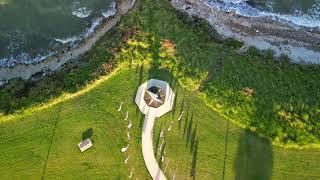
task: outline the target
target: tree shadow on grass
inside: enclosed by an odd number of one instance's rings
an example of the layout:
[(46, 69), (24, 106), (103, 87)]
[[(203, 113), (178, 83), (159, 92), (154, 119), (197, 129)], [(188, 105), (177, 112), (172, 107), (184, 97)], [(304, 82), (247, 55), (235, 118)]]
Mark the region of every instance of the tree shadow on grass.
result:
[(190, 122), (189, 120), (186, 134), (186, 149), (188, 147), (192, 133), (193, 119), (193, 113), (192, 113), (190, 118)]
[[(150, 72), (156, 71), (159, 70), (160, 64), (160, 49), (161, 45), (160, 44), (160, 40), (159, 36), (158, 36), (151, 34), (148, 36), (148, 40), (150, 45), (150, 49), (152, 53), (152, 59), (151, 63)], [(168, 82), (170, 82), (169, 80)]]
[(190, 152), (193, 152), (195, 147), (195, 142), (197, 142), (197, 128), (198, 124), (196, 121), (196, 124), (191, 135), (190, 140)]
[(171, 118), (173, 119), (174, 115), (175, 115), (177, 103), (177, 99), (179, 94), (179, 86), (178, 84), (175, 88), (175, 96), (173, 106), (171, 116), (172, 114)]
[[(183, 94), (183, 99), (182, 100), (180, 112), (179, 117), (181, 115), (184, 110), (185, 102), (185, 97)], [(182, 119), (185, 119), (183, 118), (180, 119), (178, 125), (179, 123), (179, 129), (181, 129), (181, 125)]]
[[(144, 71), (144, 63), (142, 60), (142, 64), (137, 66), (136, 75), (138, 75), (137, 87), (136, 85), (135, 90), (133, 93), (132, 98), (133, 103), (135, 103), (135, 99), (138, 88), (142, 83)], [(135, 111), (136, 115), (141, 113), (140, 112), (140, 111), (138, 106), (136, 104), (135, 108), (136, 106)], [(140, 128), (141, 126), (141, 121), (140, 123)]]
[(142, 60), (142, 64), (139, 66), (138, 75), (138, 82), (137, 87), (139, 87), (142, 83), (144, 72), (144, 63)]
[(184, 138), (187, 131), (188, 123), (190, 117), (188, 116), (190, 116), (189, 109), (189, 105), (188, 103), (187, 107), (185, 119), (184, 129), (183, 134), (183, 136)]
[(267, 180), (271, 179), (272, 173), (273, 161), (273, 157), (272, 146), (266, 139), (259, 138), (248, 130), (245, 130), (240, 139), (238, 148), (237, 157), (235, 161), (234, 168), (236, 174), (235, 177), (236, 180)]
[(84, 140), (88, 138), (91, 138), (93, 135), (93, 129), (92, 128), (88, 128), (87, 130), (82, 133), (82, 140)]
[(193, 180), (196, 179), (196, 166), (197, 162), (198, 150), (198, 138), (196, 138), (193, 145), (191, 146), (193, 147), (192, 150), (193, 148), (192, 155), (192, 161), (191, 172), (191, 176)]

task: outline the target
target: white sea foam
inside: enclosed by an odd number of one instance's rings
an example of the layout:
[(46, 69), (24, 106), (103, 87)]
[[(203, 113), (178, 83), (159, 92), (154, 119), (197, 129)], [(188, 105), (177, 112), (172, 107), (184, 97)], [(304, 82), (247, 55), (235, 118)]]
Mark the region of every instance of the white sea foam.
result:
[[(85, 30), (81, 35), (64, 38), (54, 38), (55, 41), (64, 44), (72, 44), (75, 46), (77, 45), (76, 42), (79, 41), (84, 38), (88, 38), (91, 34), (93, 34), (97, 27), (102, 23), (103, 19), (111, 16), (115, 14), (116, 12), (116, 4), (114, 1), (107, 9), (107, 10), (102, 12), (103, 17), (101, 17), (93, 19), (91, 25), (85, 29)], [(1, 57), (0, 62), (0, 67), (12, 67), (16, 65), (17, 64), (31, 64), (40, 62), (44, 60), (48, 57), (53, 55), (57, 53), (55, 52), (48, 52), (40, 53), (35, 57), (25, 52), (23, 52), (15, 56), (7, 57)], [(88, 11), (86, 7), (84, 12), (84, 13), (83, 14), (79, 14), (74, 11), (71, 13), (76, 16), (80, 18), (88, 17), (90, 14), (88, 15), (89, 12), (85, 12), (86, 11)], [(79, 2), (75, 2), (74, 5), (75, 10), (78, 10), (75, 8), (81, 8)]]
[(228, 2), (237, 3), (244, 2), (246, 0), (224, 0), (224, 2)]
[(102, 14), (105, 18), (107, 18), (114, 15), (115, 13), (116, 15), (116, 10), (114, 9), (110, 9), (112, 10), (103, 11)]
[(55, 54), (55, 52), (47, 52), (43, 54), (39, 54), (35, 57), (33, 57), (28, 53), (23, 52), (14, 57), (13, 56), (0, 59), (0, 67), (11, 67), (16, 65), (17, 64), (24, 64), (26, 65), (40, 62), (46, 59), (46, 58)]
[(279, 20), (281, 20), (293, 23), (300, 26), (311, 27), (320, 27), (320, 21), (311, 17), (310, 16), (306, 14), (296, 15), (280, 14), (265, 12), (261, 12), (261, 16), (267, 16), (275, 18)]
[(0, 59), (0, 67), (11, 67), (15, 65), (14, 60), (14, 58), (12, 57), (8, 57), (10, 58), (4, 58)]
[(96, 18), (96, 20), (95, 18), (91, 24), (91, 26), (86, 29), (84, 33), (84, 37), (87, 37), (85, 38), (89, 37), (93, 32), (94, 34), (95, 29), (100, 25), (103, 19), (104, 18)]
[(73, 37), (65, 38), (63, 39), (57, 38), (54, 40), (63, 44), (72, 43), (73, 43), (81, 39), (79, 38), (81, 37), (74, 36)]
[(116, 3), (114, 2), (112, 2), (107, 10), (102, 12), (103, 18), (102, 17), (94, 19), (92, 23), (91, 22), (91, 26), (86, 29), (84, 33), (84, 37), (89, 37), (102, 22), (104, 18), (107, 18), (114, 15), (115, 13), (116, 15)]
[(107, 18), (116, 14), (116, 3), (114, 2), (112, 2), (108, 9), (103, 11), (102, 14), (105, 18)]
[(57, 53), (55, 52), (48, 52), (44, 55), (39, 55), (36, 57), (32, 59), (31, 63), (37, 63), (42, 61), (49, 57), (54, 55), (55, 54)]
[(71, 9), (73, 9), (72, 13), (73, 15), (78, 17), (81, 18), (85, 18), (89, 16), (90, 16), (90, 15), (92, 11), (90, 10), (86, 7), (82, 7), (80, 3), (81, 2), (77, 2), (77, 1), (73, 3), (73, 8)]
[(295, 14), (280, 14), (272, 12), (272, 7), (270, 3), (267, 7), (269, 11), (262, 11), (256, 8), (251, 6), (244, 1), (240, 0), (225, 0), (221, 1), (213, 0), (208, 0), (208, 2), (211, 6), (227, 12), (234, 12), (240, 15), (248, 17), (272, 17), (272, 19), (289, 22), (295, 24), (299, 26), (312, 27), (320, 27), (320, 0), (317, 0), (315, 4), (313, 5), (311, 9), (308, 10), (308, 13), (303, 13), (297, 10)]
[(72, 13), (73, 15), (78, 17), (81, 18), (85, 18), (89, 16), (90, 16), (90, 15), (92, 11), (87, 9), (86, 7), (82, 7), (80, 8), (79, 8), (75, 10), (72, 11)]

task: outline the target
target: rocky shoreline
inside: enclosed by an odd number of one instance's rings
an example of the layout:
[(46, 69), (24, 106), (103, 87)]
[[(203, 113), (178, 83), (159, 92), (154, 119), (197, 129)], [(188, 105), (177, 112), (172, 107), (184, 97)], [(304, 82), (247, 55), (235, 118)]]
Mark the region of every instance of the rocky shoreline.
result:
[[(173, 7), (178, 10), (203, 19), (207, 20), (211, 26), (215, 29), (220, 36), (226, 38), (232, 38), (244, 42), (245, 45), (239, 50), (242, 52), (246, 51), (249, 47), (253, 46), (260, 50), (274, 50), (276, 58), (282, 55), (288, 56), (293, 63), (308, 64), (320, 64), (320, 29), (299, 27), (295, 28), (287, 24), (274, 21), (268, 18), (245, 17), (232, 13), (223, 12), (208, 5), (205, 0), (171, 0), (170, 2)], [(120, 18), (132, 8), (136, 0), (117, 0), (117, 11), (115, 15), (105, 20), (95, 32), (81, 43), (78, 47), (71, 48), (64, 52), (50, 57), (38, 63), (26, 65), (21, 64), (11, 67), (0, 67), (0, 86), (5, 84), (10, 80), (16, 78), (29, 79), (36, 75), (44, 75), (49, 74), (59, 69), (72, 60), (77, 58), (87, 52), (102, 36), (119, 22)]]
[(88, 51), (100, 38), (120, 21), (121, 17), (129, 11), (134, 5), (136, 0), (117, 0), (117, 11), (115, 15), (105, 20), (95, 32), (76, 47), (70, 48), (66, 51), (56, 55), (51, 56), (40, 62), (35, 64), (31, 64), (27, 65), (21, 64), (11, 67), (0, 67), (0, 86), (6, 84), (10, 80), (16, 78), (20, 78), (25, 80), (39, 74), (45, 75), (51, 72), (53, 72), (61, 68), (65, 64), (70, 61), (79, 57)]
[(277, 57), (284, 55), (289, 57), (293, 63), (308, 64), (320, 64), (320, 32), (319, 28), (293, 27), (287, 24), (274, 21), (269, 18), (255, 17), (245, 17), (232, 13), (223, 12), (207, 4), (205, 0), (172, 0), (171, 5), (178, 10), (187, 13), (192, 16), (198, 17), (204, 19), (216, 30), (218, 34), (224, 38), (233, 38), (242, 42), (246, 45), (240, 49), (245, 52), (249, 47), (253, 46), (260, 50), (270, 50), (274, 51), (274, 55)]

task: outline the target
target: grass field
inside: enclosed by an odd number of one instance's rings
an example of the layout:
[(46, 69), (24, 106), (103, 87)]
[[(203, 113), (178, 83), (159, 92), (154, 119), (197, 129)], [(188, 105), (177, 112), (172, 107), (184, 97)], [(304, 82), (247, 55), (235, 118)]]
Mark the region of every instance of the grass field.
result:
[[(320, 153), (319, 149), (306, 148), (306, 149), (283, 148), (271, 145), (270, 141), (282, 144), (307, 144), (319, 142), (319, 105), (317, 100), (320, 95), (317, 80), (320, 74), (318, 66), (295, 65), (283, 60), (277, 61), (267, 54), (261, 54), (254, 50), (242, 55), (237, 54), (235, 49), (240, 44), (232, 40), (218, 41), (206, 23), (195, 19), (191, 20), (171, 8), (167, 1), (140, 0), (131, 12), (123, 18), (119, 25), (106, 34), (88, 53), (79, 59), (80, 65), (70, 64), (64, 69), (51, 76), (45, 77), (36, 82), (14, 80), (6, 87), (0, 90), (0, 165), (0, 179), (55, 179), (72, 179), (76, 177), (82, 179), (127, 179), (130, 172), (134, 167), (134, 179), (149, 179), (142, 157), (141, 150), (141, 126), (144, 118), (137, 109), (133, 101), (138, 85), (151, 77), (167, 80), (174, 89), (177, 99), (173, 111), (156, 122), (154, 133), (154, 147), (158, 160), (164, 153), (165, 161), (161, 164), (163, 171), (169, 162), (166, 174), (170, 178), (176, 170), (176, 179), (305, 179), (320, 179)], [(129, 111), (129, 116), (133, 123), (129, 151), (123, 154), (119, 150), (127, 145), (127, 129), (128, 121), (124, 121), (125, 111)], [(95, 146), (87, 152), (81, 154), (76, 145), (84, 138), (91, 136)], [(173, 129), (166, 134), (164, 147), (160, 153), (159, 149), (163, 140), (159, 136), (161, 131), (169, 128), (171, 121), (175, 122)], [(254, 90), (253, 96), (243, 96), (243, 87), (248, 87)], [(125, 103), (121, 113), (116, 111), (121, 101)], [(184, 112), (182, 120), (177, 122), (180, 111)], [(252, 129), (258, 134), (268, 138), (261, 138), (252, 133)], [(129, 163), (125, 165), (124, 160), (130, 155)], [(251, 129), (241, 128), (237, 125)]]
[[(98, 178), (127, 179), (130, 172), (134, 166), (134, 177), (138, 179), (149, 178), (143, 162), (141, 151), (141, 127), (143, 118), (133, 101), (137, 85), (151, 77), (163, 79), (172, 82), (172, 80), (166, 71), (153, 71), (151, 74), (148, 67), (145, 63), (143, 71), (140, 67), (123, 68), (118, 73), (106, 80), (90, 91), (83, 95), (29, 115), (23, 115), (0, 124), (0, 161), (4, 166), (0, 170), (0, 179), (7, 179), (17, 178), (38, 179), (42, 177), (46, 179), (59, 178)], [(176, 83), (171, 83), (177, 96), (177, 101), (173, 111), (156, 121), (154, 133), (154, 148), (159, 149), (161, 142), (158, 138), (160, 130), (168, 129), (170, 122), (174, 120), (174, 126), (170, 132), (165, 133), (165, 160), (162, 166), (163, 168), (169, 163), (166, 174), (169, 178), (176, 168), (176, 179), (191, 179), (191, 172), (198, 179), (221, 179), (224, 173), (225, 179), (280, 179), (320, 179), (320, 167), (317, 165), (320, 159), (320, 152), (311, 150), (289, 150), (271, 146), (268, 142), (230, 123), (227, 131), (228, 122), (207, 107), (202, 100), (191, 94)], [(94, 147), (86, 152), (81, 154), (76, 144), (91, 131)], [(129, 119), (133, 121), (131, 133), (132, 138), (128, 152), (122, 154), (119, 150), (127, 144), (126, 126), (129, 122), (123, 120), (127, 109), (129, 113)], [(121, 114), (117, 110), (121, 101), (125, 102)], [(176, 120), (183, 109), (184, 115), (180, 123)], [(128, 164), (123, 164), (127, 155), (131, 155)], [(162, 152), (155, 150), (158, 158)]]
[[(242, 44), (231, 39), (223, 40), (219, 39), (212, 28), (202, 20), (190, 17), (175, 11), (166, 0), (153, 1), (149, 0), (140, 0), (132, 11), (122, 19), (120, 23), (103, 37), (87, 54), (80, 58), (80, 63), (69, 63), (66, 68), (49, 77), (44, 77), (38, 82), (14, 80), (6, 87), (0, 89), (0, 117), (18, 113), (35, 105), (48, 102), (53, 98), (67, 92), (76, 92), (87, 84), (103, 75), (110, 73), (121, 61), (135, 61), (143, 59), (151, 59), (160, 67), (167, 68), (186, 87), (191, 91), (200, 93), (205, 101), (218, 112), (231, 121), (249, 129), (277, 144), (288, 146), (295, 146), (308, 145), (319, 146), (320, 138), (319, 122), (320, 114), (319, 104), (320, 94), (320, 83), (316, 80), (320, 79), (319, 66), (290, 64), (285, 58), (274, 59), (271, 52), (259, 52), (253, 49), (244, 54), (237, 54), (237, 50)], [(250, 94), (246, 95), (245, 90), (250, 90)], [(167, 50), (163, 50), (163, 41)]]

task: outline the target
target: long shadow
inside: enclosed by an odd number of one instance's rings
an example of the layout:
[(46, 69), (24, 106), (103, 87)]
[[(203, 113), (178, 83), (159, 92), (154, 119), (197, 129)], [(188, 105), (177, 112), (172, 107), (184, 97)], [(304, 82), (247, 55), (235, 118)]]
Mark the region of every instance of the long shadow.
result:
[[(152, 59), (151, 63), (150, 72), (153, 72), (159, 70), (160, 64), (160, 49), (161, 45), (160, 44), (160, 40), (158, 36), (154, 36), (150, 35), (149, 36), (148, 40), (149, 38), (150, 49), (152, 53)], [(171, 74), (170, 71), (169, 74)]]
[(272, 145), (266, 140), (258, 137), (252, 133), (247, 130), (245, 130), (240, 139), (238, 147), (237, 157), (235, 161), (234, 167), (235, 173), (235, 180), (267, 180), (271, 179), (272, 174), (273, 160), (273, 156)]
[(187, 130), (186, 135), (186, 149), (188, 147), (190, 139), (192, 134), (190, 133), (192, 133), (193, 119), (193, 111), (191, 114), (190, 121), (189, 121)]
[(142, 60), (142, 63), (139, 67), (139, 72), (138, 70), (139, 75), (138, 73), (138, 79), (139, 77), (137, 87), (141, 85), (142, 83), (144, 71), (144, 63)]
[(223, 169), (222, 178), (223, 180), (225, 176), (226, 164), (227, 153), (228, 145), (229, 129), (229, 125), (230, 121), (228, 119), (227, 121), (226, 136), (225, 141), (224, 156)]
[[(179, 117), (184, 110), (185, 102), (185, 97), (183, 94), (183, 99), (182, 100), (180, 112)], [(181, 125), (182, 119), (183, 119), (185, 118), (181, 118), (179, 122), (179, 129), (181, 129)], [(182, 117), (183, 117), (183, 116), (182, 115)]]
[(155, 65), (156, 63), (155, 64), (151, 63), (151, 66), (148, 72), (148, 78), (150, 79), (152, 78), (161, 80), (169, 82), (173, 77), (168, 70), (164, 69), (158, 69), (157, 65)]
[(52, 145), (54, 136), (55, 136), (57, 125), (60, 118), (61, 107), (61, 103), (58, 108), (57, 117), (55, 117), (54, 125), (53, 127), (52, 134), (51, 134), (49, 146), (45, 162), (43, 169), (43, 170), (42, 174), (41, 179), (45, 179), (44, 178), (46, 171), (49, 157), (51, 150)]
[[(139, 65), (137, 69), (138, 79), (136, 89), (133, 93), (132, 97), (132, 101), (135, 102), (135, 99), (138, 87), (142, 84), (143, 77), (144, 71), (144, 63), (142, 60), (142, 64), (140, 66)], [(135, 113), (136, 115), (141, 113), (140, 112), (140, 111), (138, 106), (134, 106), (136, 107), (135, 109)], [(140, 122), (140, 128), (141, 126), (141, 120)]]
[(190, 152), (193, 152), (195, 147), (194, 145), (196, 141), (197, 133), (197, 128), (198, 124), (196, 121), (196, 124), (193, 130), (190, 140)]
[[(171, 87), (172, 87), (174, 91), (178, 91), (177, 90), (176, 88), (180, 88), (179, 87), (177, 83), (177, 78), (175, 77), (173, 77), (170, 82), (171, 83), (169, 83)], [(174, 71), (170, 70), (170, 74), (173, 74), (173, 72)]]
[(196, 138), (195, 143), (194, 141), (192, 156), (191, 176), (193, 180), (196, 178), (196, 166), (197, 162), (198, 150), (198, 138)]
[(82, 140), (84, 140), (88, 138), (91, 138), (93, 134), (93, 129), (92, 128), (88, 128), (87, 130), (82, 133)]
[(189, 115), (189, 104), (187, 107), (185, 119), (184, 129), (183, 133), (183, 137), (185, 137), (186, 132), (188, 123)]
[(171, 115), (172, 113), (172, 118), (171, 116), (172, 120), (174, 116), (176, 111), (177, 101), (179, 93), (179, 86), (177, 86), (175, 90), (175, 97), (173, 107)]
[[(142, 64), (139, 66), (138, 70), (139, 68), (138, 73), (138, 79), (136, 89), (136, 91), (134, 91), (133, 96), (133, 101), (135, 105), (135, 99), (138, 87), (142, 84), (142, 82), (144, 74), (144, 63), (142, 60)], [(144, 116), (142, 115), (138, 106), (136, 104), (135, 113), (136, 115), (140, 116), (139, 126), (141, 130), (143, 126), (143, 124)]]

